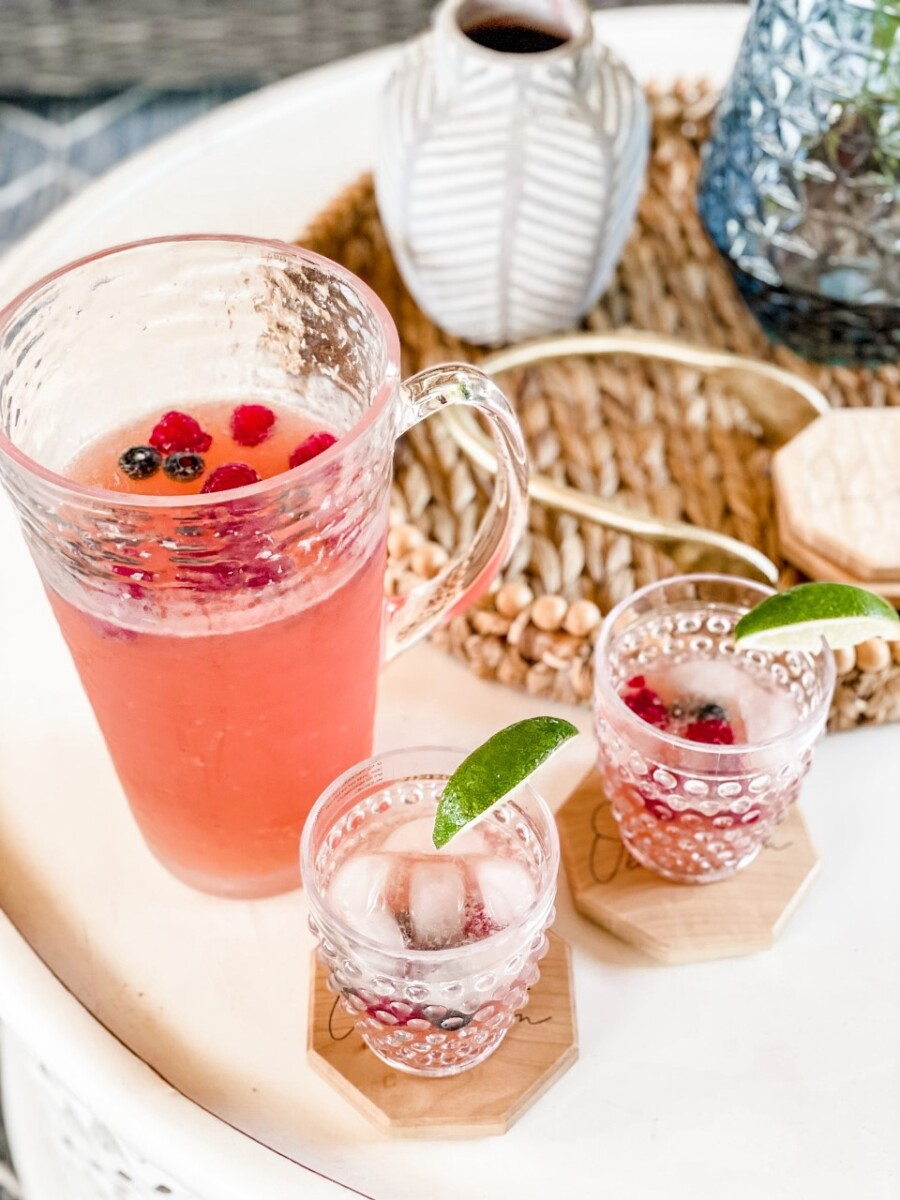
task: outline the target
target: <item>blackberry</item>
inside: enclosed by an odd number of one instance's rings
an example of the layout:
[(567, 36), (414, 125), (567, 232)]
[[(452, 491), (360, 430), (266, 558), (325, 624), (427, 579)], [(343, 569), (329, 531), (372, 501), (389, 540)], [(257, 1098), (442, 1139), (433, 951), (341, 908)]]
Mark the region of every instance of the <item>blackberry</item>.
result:
[(149, 478), (157, 472), (163, 460), (162, 454), (151, 445), (137, 445), (129, 448), (121, 455), (118, 461), (119, 469), (129, 478), (135, 480), (141, 480)]
[(702, 721), (715, 721), (728, 722), (728, 716), (726, 711), (721, 705), (714, 703), (706, 703), (696, 712), (696, 719)]
[(205, 461), (200, 454), (190, 451), (177, 451), (168, 455), (163, 464), (163, 469), (166, 475), (171, 479), (178, 482), (189, 482), (199, 477), (205, 469)]

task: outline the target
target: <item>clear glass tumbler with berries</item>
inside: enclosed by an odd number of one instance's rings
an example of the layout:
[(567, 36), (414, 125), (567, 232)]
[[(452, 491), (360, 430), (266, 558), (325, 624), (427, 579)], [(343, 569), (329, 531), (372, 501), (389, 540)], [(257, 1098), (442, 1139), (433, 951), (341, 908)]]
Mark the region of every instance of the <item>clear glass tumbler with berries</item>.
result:
[(724, 576), (698, 575), (672, 578), (644, 587), (618, 605), (606, 618), (596, 644), (594, 706), (600, 770), (622, 840), (636, 861), (672, 881), (702, 883), (724, 880), (750, 864), (797, 797), (811, 763), (813, 746), (824, 730), (834, 682), (833, 657), (825, 645), (819, 653), (746, 651), (735, 645), (733, 629), (742, 615), (772, 592), (762, 585)]
[(302, 874), (320, 958), (329, 973), (329, 986), (338, 993), (369, 1048), (389, 1065), (415, 1075), (451, 1076), (482, 1062), (499, 1046), (539, 976), (539, 961), (548, 949), (546, 928), (553, 921), (560, 848), (553, 816), (537, 792), (527, 783), (438, 850), (434, 845), (435, 812), (449, 778), (465, 757), (458, 749), (423, 747), (375, 755), (336, 780), (320, 798), (304, 829), (301, 852)]

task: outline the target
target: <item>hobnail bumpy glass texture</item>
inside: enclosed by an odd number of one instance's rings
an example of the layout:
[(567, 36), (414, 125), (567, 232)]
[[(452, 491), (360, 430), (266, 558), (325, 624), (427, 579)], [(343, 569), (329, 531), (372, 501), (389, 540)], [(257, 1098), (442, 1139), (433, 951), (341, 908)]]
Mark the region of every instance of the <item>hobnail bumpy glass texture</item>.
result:
[(631, 676), (699, 660), (741, 659), (740, 670), (771, 690), (788, 697), (797, 715), (796, 731), (758, 745), (694, 746), (648, 725), (599, 687), (596, 692), (595, 713), (600, 773), (624, 844), (639, 863), (672, 881), (706, 883), (727, 878), (752, 862), (799, 794), (801, 783), (811, 766), (813, 746), (823, 729), (830, 691), (829, 672), (811, 655), (792, 652), (774, 654), (736, 649), (732, 632), (741, 612), (712, 604), (682, 612), (664, 611), (641, 618), (602, 647), (603, 662), (598, 664), (616, 692)]
[[(514, 858), (529, 869), (537, 894), (532, 908), (502, 931), (452, 949), (425, 951), (403, 948), (378, 950), (357, 940), (328, 910), (327, 887), (337, 861), (368, 841), (368, 825), (385, 817), (394, 806), (406, 813), (432, 812), (449, 774), (462, 758), (462, 752), (423, 750), (376, 756), (337, 789), (332, 811), (320, 799), (303, 840), (313, 846), (302, 871), (310, 905), (309, 925), (318, 941), (318, 956), (328, 971), (329, 983), (369, 1047), (385, 1062), (404, 1071), (433, 1076), (452, 1075), (478, 1064), (495, 1050), (528, 1001), (530, 988), (539, 980), (539, 962), (549, 948), (546, 930), (553, 920), (559, 844), (550, 812), (530, 789), (521, 789), (516, 802), (500, 805), (483, 819)], [(415, 776), (397, 768), (415, 756)]]
[[(319, 955), (329, 972), (329, 988), (341, 996), (341, 1001), (368, 1046), (389, 1065), (415, 1073), (450, 1075), (478, 1064), (494, 1051), (529, 1000), (529, 990), (539, 979), (538, 961), (548, 952), (548, 940), (543, 929), (534, 934), (526, 946), (520, 947), (489, 970), (459, 976), (443, 982), (426, 983), (406, 978), (401, 974), (368, 976), (360, 962), (347, 956), (321, 932), (313, 918), (309, 924), (320, 939)], [(548, 925), (555, 914), (550, 910)]]
[(361, 421), (393, 375), (379, 318), (331, 263), (281, 244), (201, 237), (187, 237), (119, 248), (93, 257), (37, 284), (0, 328), (0, 429), (22, 458), (0, 447), (0, 476), (16, 507), (26, 539), (46, 585), (63, 598), (117, 626), (158, 632), (159, 622), (195, 618), (198, 604), (249, 613), (258, 625), (259, 611), (313, 586), (327, 557), (332, 588), (348, 579), (384, 537), (384, 503), (389, 487), (394, 418), (388, 406), (377, 412), (364, 438), (346, 440), (339, 464), (277, 475), (240, 500), (200, 497), (162, 499), (79, 489), (45, 476), (38, 467), (65, 477), (74, 456), (119, 425), (144, 418), (151, 428), (163, 408), (175, 402), (189, 412), (198, 403), (243, 396), (295, 406), (329, 430), (344, 434)]
[(700, 180), (699, 208), (710, 235), (731, 267), (743, 297), (768, 333), (810, 358), (859, 365), (900, 360), (900, 276), (897, 269), (900, 222), (900, 4), (896, 0), (757, 0), (733, 75), (722, 99)]

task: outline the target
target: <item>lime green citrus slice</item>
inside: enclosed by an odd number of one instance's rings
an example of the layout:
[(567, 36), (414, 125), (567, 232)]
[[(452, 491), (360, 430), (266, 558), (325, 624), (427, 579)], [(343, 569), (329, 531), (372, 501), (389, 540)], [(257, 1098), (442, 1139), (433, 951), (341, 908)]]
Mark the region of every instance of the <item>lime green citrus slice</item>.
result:
[(834, 649), (849, 648), (876, 636), (891, 640), (900, 639), (900, 616), (887, 601), (865, 589), (847, 584), (822, 582), (802, 584), (767, 598), (742, 617), (735, 627), (735, 642), (745, 649), (817, 651), (823, 638)]
[(565, 742), (579, 732), (569, 721), (547, 716), (542, 716), (517, 722), (497, 732), (464, 760), (448, 780), (436, 810), (433, 837), (435, 847), (441, 849), (461, 830), (504, 799), (542, 764)]

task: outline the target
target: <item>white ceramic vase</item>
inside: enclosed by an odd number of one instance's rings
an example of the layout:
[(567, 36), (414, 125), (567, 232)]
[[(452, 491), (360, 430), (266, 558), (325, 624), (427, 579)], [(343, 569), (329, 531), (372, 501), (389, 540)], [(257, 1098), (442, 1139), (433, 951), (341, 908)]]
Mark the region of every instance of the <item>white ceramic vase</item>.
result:
[[(589, 7), (580, 0), (446, 0), (437, 8), (432, 31), (407, 45), (384, 95), (376, 183), (379, 208), (396, 261), (414, 298), (437, 325), (476, 344), (498, 344), (572, 328), (607, 286), (629, 234), (643, 183), (649, 144), (649, 118), (643, 93), (625, 65), (595, 40)], [(488, 48), (476, 41), (486, 27), (504, 25), (546, 30), (560, 43), (553, 48), (525, 53)]]

